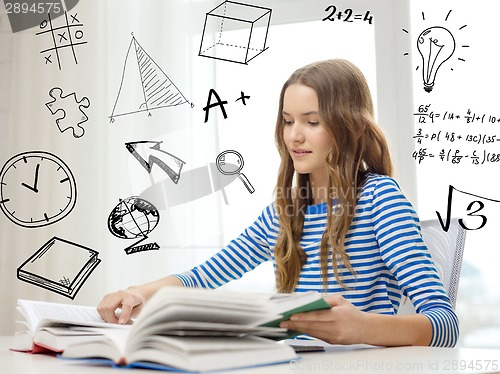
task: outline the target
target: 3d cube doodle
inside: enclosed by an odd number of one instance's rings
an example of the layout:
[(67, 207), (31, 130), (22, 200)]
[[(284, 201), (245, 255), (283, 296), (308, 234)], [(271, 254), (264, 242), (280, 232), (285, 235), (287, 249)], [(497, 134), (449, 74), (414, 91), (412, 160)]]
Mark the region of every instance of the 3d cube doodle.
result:
[(199, 54), (201, 56), (222, 60), (238, 63), (246, 64), (267, 49), (266, 44), (272, 9), (230, 1), (225, 1), (207, 13), (205, 21)]

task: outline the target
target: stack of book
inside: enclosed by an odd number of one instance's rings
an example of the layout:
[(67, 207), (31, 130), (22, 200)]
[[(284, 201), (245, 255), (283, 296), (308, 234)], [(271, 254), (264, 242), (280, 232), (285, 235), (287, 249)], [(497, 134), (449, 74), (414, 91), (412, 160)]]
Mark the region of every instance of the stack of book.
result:
[(27, 330), (17, 334), (13, 350), (29, 352), (56, 352), (60, 358), (85, 360), (118, 366), (198, 372), (231, 369), (287, 362), (298, 357), (292, 346), (275, 342), (292, 336), (296, 333), (278, 327), (280, 322), (299, 312), (329, 308), (329, 304), (316, 292), (292, 294), (269, 294), (173, 287), (167, 287), (158, 291), (145, 305), (136, 319), (129, 325), (110, 324), (103, 321), (94, 307), (23, 300), (18, 300), (18, 309), (24, 317)]

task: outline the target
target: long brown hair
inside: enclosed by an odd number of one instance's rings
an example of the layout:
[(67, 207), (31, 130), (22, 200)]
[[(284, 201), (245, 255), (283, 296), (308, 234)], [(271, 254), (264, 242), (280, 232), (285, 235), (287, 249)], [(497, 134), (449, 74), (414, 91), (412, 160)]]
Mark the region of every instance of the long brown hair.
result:
[(331, 137), (333, 146), (326, 160), (329, 166), (328, 177), (329, 193), (327, 215), (327, 226), (322, 236), (320, 258), (322, 278), (325, 291), (328, 284), (328, 263), (331, 255), (335, 277), (340, 285), (345, 286), (342, 277), (347, 269), (352, 274), (353, 270), (344, 245), (346, 235), (354, 216), (358, 190), (368, 172), (392, 176), (392, 165), (386, 139), (375, 122), (372, 99), (366, 79), (360, 70), (350, 62), (340, 59), (333, 59), (310, 64), (295, 71), (285, 83), (281, 91), (275, 133), (275, 137), (281, 160), (277, 182), (275, 206), (279, 216), (280, 228), (274, 252), (276, 261), (276, 283), (279, 292), (293, 292), (297, 285), (301, 270), (306, 260), (305, 252), (300, 246), (306, 207), (312, 203), (312, 193), (308, 174), (295, 173), (294, 167), (283, 137), (284, 119), (282, 113), (285, 90), (292, 84), (300, 84), (313, 88), (317, 94), (319, 106), (318, 110), (321, 122)]

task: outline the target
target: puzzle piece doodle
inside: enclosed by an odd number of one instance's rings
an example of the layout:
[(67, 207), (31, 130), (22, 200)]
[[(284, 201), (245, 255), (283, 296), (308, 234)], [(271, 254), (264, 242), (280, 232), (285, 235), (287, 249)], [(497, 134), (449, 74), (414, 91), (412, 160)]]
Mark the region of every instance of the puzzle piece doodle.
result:
[(71, 128), (75, 138), (78, 138), (84, 135), (85, 131), (81, 125), (89, 119), (83, 110), (83, 108), (90, 108), (90, 101), (87, 97), (83, 97), (80, 101), (77, 100), (76, 93), (74, 92), (70, 94), (63, 96), (63, 90), (58, 87), (54, 87), (49, 92), (49, 96), (53, 99), (45, 104), (50, 111), (52, 115), (56, 115), (58, 112), (58, 117), (55, 121), (61, 133)]

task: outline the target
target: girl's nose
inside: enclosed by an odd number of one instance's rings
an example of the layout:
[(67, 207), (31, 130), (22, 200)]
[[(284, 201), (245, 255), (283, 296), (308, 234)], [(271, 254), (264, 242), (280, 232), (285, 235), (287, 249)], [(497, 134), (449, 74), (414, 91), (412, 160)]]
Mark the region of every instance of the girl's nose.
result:
[(292, 125), (290, 137), (291, 141), (295, 143), (302, 143), (304, 140), (304, 136), (303, 129), (301, 125), (297, 123), (296, 123)]

